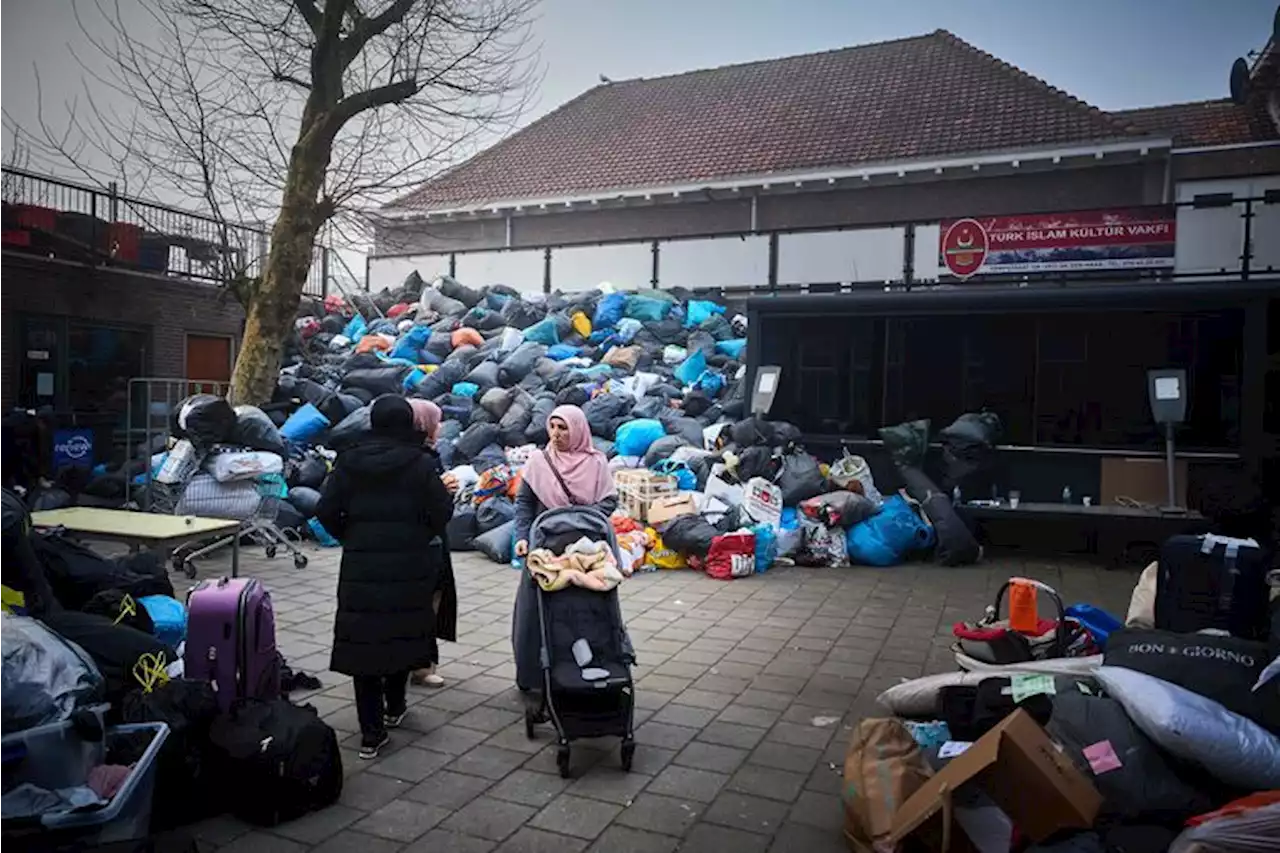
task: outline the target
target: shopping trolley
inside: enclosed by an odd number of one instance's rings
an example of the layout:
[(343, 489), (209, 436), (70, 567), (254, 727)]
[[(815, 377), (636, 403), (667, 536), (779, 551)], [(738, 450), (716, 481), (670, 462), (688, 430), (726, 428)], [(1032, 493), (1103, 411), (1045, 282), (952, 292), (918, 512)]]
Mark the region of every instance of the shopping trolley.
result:
[(287, 492), (286, 480), (280, 474), (264, 474), (252, 479), (220, 482), (207, 472), (193, 475), (185, 483), (164, 487), (155, 504), (162, 511), (170, 506), (173, 514), (225, 519), (240, 521), (240, 527), (235, 533), (209, 542), (183, 546), (173, 552), (171, 564), (174, 571), (183, 571), (190, 578), (197, 576), (194, 561), (231, 544), (238, 538), (263, 546), (266, 558), (273, 559), (281, 548), (292, 556), (295, 568), (300, 569), (307, 567), (308, 559), (293, 540), (275, 524), (279, 508)]

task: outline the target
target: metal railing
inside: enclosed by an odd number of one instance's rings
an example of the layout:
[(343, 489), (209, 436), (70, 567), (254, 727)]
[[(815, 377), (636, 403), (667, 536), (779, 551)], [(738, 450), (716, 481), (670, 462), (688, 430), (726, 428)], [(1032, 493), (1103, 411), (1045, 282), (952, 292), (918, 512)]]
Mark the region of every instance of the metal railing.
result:
[[(1081, 269), (975, 275), (965, 280), (952, 278), (934, 262), (939, 238), (939, 220), (891, 221), (844, 226), (820, 225), (772, 230), (708, 232), (640, 240), (631, 238), (547, 245), (492, 247), (437, 252), (376, 250), (366, 258), (366, 286), (373, 290), (394, 282), (381, 280), (373, 268), (382, 263), (419, 262), (423, 277), (446, 272), (473, 286), (500, 283), (521, 287), (529, 284), (544, 292), (579, 289), (580, 283), (569, 284), (557, 275), (565, 251), (596, 247), (642, 247), (646, 255), (643, 269), (626, 269), (631, 278), (656, 288), (679, 286), (721, 293), (725, 297), (805, 292), (824, 293), (887, 287), (909, 289), (920, 286), (1043, 283), (1068, 283), (1093, 280), (1191, 280), (1227, 276), (1249, 278), (1280, 275), (1280, 254), (1274, 248), (1280, 244), (1280, 191), (1274, 189), (1256, 197), (1233, 197), (1231, 193), (1203, 195), (1192, 200), (1160, 205), (1177, 213), (1178, 253), (1168, 266), (1113, 269)], [(668, 249), (684, 242), (736, 239), (767, 241), (767, 260), (760, 261), (761, 272), (756, 278), (704, 286), (673, 280), (663, 267)], [(864, 265), (855, 263), (841, 279), (789, 280), (780, 273), (780, 259), (789, 236), (837, 232), (884, 235), (874, 258)], [(465, 259), (481, 256), (536, 255), (519, 281), (479, 281), (465, 277)], [(859, 275), (858, 267), (885, 269), (884, 276), (874, 278)], [(386, 240), (393, 245), (405, 238), (393, 235)], [(1184, 251), (1183, 244), (1201, 244)]]
[[(113, 184), (104, 190), (5, 166), (0, 186), (3, 209), (4, 249), (94, 265), (117, 267), (151, 274), (223, 283), (237, 276), (260, 276), (269, 247), (270, 231), (262, 226), (223, 223), (213, 217), (119, 194)], [(317, 245), (304, 289), (305, 294), (320, 296), (328, 294), (330, 249)]]

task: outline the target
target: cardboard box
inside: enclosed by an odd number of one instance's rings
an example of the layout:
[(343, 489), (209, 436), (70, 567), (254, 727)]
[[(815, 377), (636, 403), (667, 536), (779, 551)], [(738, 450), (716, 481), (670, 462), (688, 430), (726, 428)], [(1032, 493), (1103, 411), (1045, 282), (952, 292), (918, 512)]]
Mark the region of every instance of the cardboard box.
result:
[(680, 516), (696, 514), (697, 509), (693, 495), (687, 492), (678, 494), (660, 496), (653, 499), (647, 509), (647, 520), (652, 527)]
[(1020, 830), (1036, 843), (1063, 829), (1087, 829), (1093, 825), (1103, 800), (1093, 784), (1051, 740), (1041, 727), (1023, 710), (1014, 712), (934, 775), (897, 810), (891, 840), (897, 845), (917, 832), (932, 841), (931, 849), (942, 849), (937, 840), (962, 835), (961, 827), (940, 825), (942, 818), (953, 819), (952, 794), (965, 784), (978, 784)]
[[(1118, 505), (1118, 498), (1123, 498), (1158, 507), (1166, 505), (1168, 501), (1167, 473), (1166, 460), (1162, 457), (1131, 458), (1127, 457), (1110, 457), (1101, 459), (1100, 472), (1100, 505)], [(1179, 506), (1186, 507), (1188, 477), (1188, 465), (1185, 459), (1175, 460), (1175, 499)]]

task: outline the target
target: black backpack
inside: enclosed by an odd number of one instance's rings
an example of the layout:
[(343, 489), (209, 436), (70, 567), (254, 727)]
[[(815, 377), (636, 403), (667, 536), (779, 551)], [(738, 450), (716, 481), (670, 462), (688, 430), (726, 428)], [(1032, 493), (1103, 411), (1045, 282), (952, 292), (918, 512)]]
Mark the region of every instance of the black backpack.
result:
[(215, 720), (210, 731), (210, 741), (222, 765), (222, 779), (226, 781), (231, 811), (245, 821), (264, 826), (278, 825), (332, 804), (341, 794), (343, 782), (342, 763), (335, 731), (320, 719), (315, 709), (308, 705), (295, 705), (285, 699), (269, 701), (245, 698), (233, 704), (230, 710)]

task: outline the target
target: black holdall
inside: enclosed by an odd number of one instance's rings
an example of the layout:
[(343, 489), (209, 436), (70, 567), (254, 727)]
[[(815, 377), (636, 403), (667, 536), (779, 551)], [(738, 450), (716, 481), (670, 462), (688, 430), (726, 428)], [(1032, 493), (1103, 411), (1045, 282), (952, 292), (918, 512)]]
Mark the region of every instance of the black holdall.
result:
[(1158, 630), (1126, 628), (1112, 633), (1108, 640), (1103, 664), (1138, 671), (1171, 683), (1218, 702), (1228, 710), (1252, 720), (1274, 732), (1280, 731), (1280, 680), (1274, 680), (1253, 691), (1262, 672), (1273, 657), (1265, 643), (1206, 633), (1184, 634)]
[(1268, 565), (1264, 550), (1254, 541), (1211, 535), (1180, 535), (1169, 538), (1161, 547), (1154, 612), (1154, 627), (1168, 631), (1191, 632), (1207, 629), (1220, 629), (1248, 639), (1262, 639), (1266, 636), (1269, 619), (1267, 611), (1270, 593), (1266, 578)]

